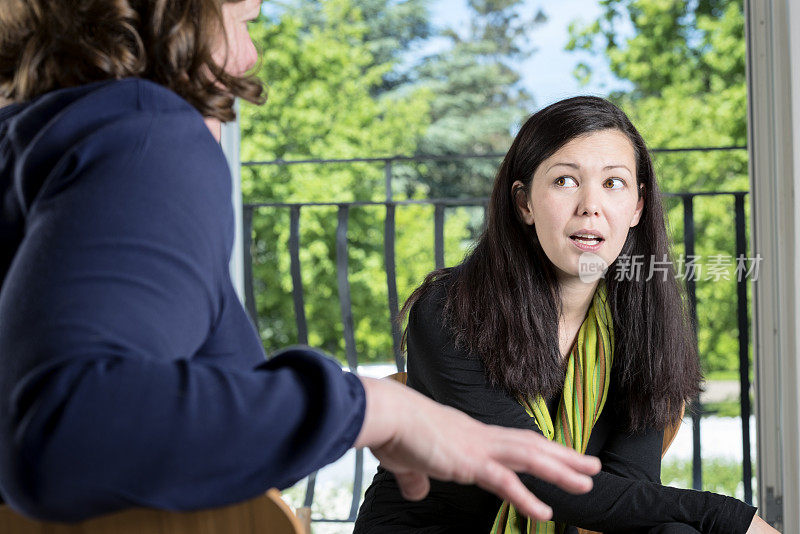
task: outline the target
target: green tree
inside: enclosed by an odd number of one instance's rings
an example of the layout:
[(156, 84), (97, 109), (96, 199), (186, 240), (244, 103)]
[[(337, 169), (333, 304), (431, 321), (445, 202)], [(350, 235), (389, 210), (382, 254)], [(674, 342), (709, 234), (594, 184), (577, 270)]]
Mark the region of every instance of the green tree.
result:
[[(392, 65), (392, 69), (384, 73), (382, 83), (371, 88), (374, 96), (397, 88), (408, 82), (410, 66), (404, 62), (405, 56), (413, 46), (430, 38), (434, 32), (430, 19), (429, 0), (361, 0), (357, 3), (364, 25), (362, 40), (364, 45), (372, 55), (372, 65)], [(327, 0), (290, 0), (284, 3), (284, 9), (289, 8), (301, 21), (302, 31), (308, 31), (323, 24), (327, 16), (325, 12)]]
[[(515, 129), (533, 107), (533, 98), (520, 84), (521, 75), (515, 70), (515, 63), (533, 53), (527, 38), (532, 27), (546, 19), (541, 11), (533, 19), (522, 16), (523, 0), (469, 0), (470, 22), (466, 28), (446, 28), (441, 34), (450, 42), (443, 50), (420, 61), (415, 70), (416, 84), (429, 89), (433, 94), (430, 113), (431, 124), (420, 141), (418, 149), (421, 153), (443, 155), (503, 153), (509, 146)], [(492, 159), (455, 159), (446, 161), (426, 163), (419, 168), (419, 180), (425, 184), (431, 197), (482, 197), (488, 195), (499, 162)]]
[[(269, 85), (268, 103), (260, 107), (244, 105), (241, 114), (243, 160), (371, 157), (415, 152), (417, 141), (427, 126), (431, 94), (423, 88), (379, 97), (374, 96), (396, 64), (392, 57), (380, 62), (364, 38), (369, 29), (359, 3), (351, 0), (331, 0), (321, 3), (312, 25), (304, 22), (307, 12), (290, 6), (281, 11), (277, 20), (256, 22), (250, 32), (263, 53), (259, 74)], [(349, 269), (357, 347), (361, 361), (391, 358), (392, 351), (383, 259), (383, 207), (352, 208), (349, 217)], [(327, 165), (259, 166), (244, 169), (242, 183), (245, 202), (344, 202), (382, 199), (383, 169), (379, 164), (331, 164)], [(309, 329), (309, 342), (343, 359), (344, 348), (335, 269), (337, 216), (335, 207), (303, 207), (300, 220), (301, 236), (300, 255)], [(297, 341), (292, 303), (288, 248), (289, 214), (285, 208), (257, 208), (253, 220), (254, 275), (260, 333), (268, 351)], [(398, 208), (398, 284), (403, 298), (433, 265), (429, 208)], [(452, 217), (449, 230), (450, 247), (457, 246), (460, 239), (457, 221)]]
[[(604, 13), (586, 26), (573, 22), (568, 49), (606, 56), (612, 72), (618, 77), (632, 82), (633, 90), (610, 95), (631, 117), (651, 147), (673, 147), (742, 146), (746, 145), (746, 107), (744, 20), (742, 0), (599, 0)], [(707, 197), (695, 199), (696, 255), (701, 255), (705, 270), (697, 284), (699, 348), (706, 372), (738, 368), (735, 280), (706, 281), (709, 259), (715, 255), (735, 255), (735, 239), (732, 197)], [(663, 191), (743, 191), (748, 189), (747, 154), (744, 150), (729, 151), (666, 153), (655, 157), (660, 186)], [(677, 198), (667, 202), (674, 241), (682, 243), (683, 213)], [(592, 69), (584, 63), (576, 68), (576, 77), (586, 83), (592, 78)], [(683, 253), (683, 246), (677, 246), (676, 253)]]

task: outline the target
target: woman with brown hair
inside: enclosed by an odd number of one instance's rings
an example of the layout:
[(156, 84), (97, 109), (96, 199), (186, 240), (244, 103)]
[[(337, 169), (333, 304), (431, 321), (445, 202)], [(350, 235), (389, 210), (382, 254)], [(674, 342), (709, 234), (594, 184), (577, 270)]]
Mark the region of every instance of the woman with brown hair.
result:
[[(553, 521), (537, 521), (479, 488), (436, 482), (427, 498), (413, 504), (400, 499), (394, 475), (380, 468), (368, 490), (356, 524), (355, 534), (477, 532), (499, 534), (577, 532), (577, 527), (602, 532), (735, 534), (776, 532), (755, 515), (755, 509), (731, 497), (660, 486), (660, 461), (664, 428), (679, 421), (683, 404), (697, 395), (701, 377), (694, 337), (681, 290), (671, 265), (663, 207), (652, 164), (645, 142), (624, 113), (606, 99), (577, 97), (555, 103), (535, 113), (522, 127), (500, 166), (489, 202), (486, 227), (475, 247), (459, 266), (433, 271), (405, 303), (409, 386), (443, 404), (450, 405), (487, 424), (534, 430), (575, 450), (600, 456), (603, 466), (590, 492), (579, 496), (568, 495), (538, 478), (524, 475), (523, 482), (553, 508)], [(645, 265), (631, 269), (634, 257)], [(648, 269), (659, 260), (659, 271)]]
[(248, 73), (257, 58), (246, 24), (260, 14), (260, 0), (3, 0), (0, 16), (0, 146), (0, 492), (13, 508), (32, 516), (54, 520), (74, 520), (133, 506), (178, 509), (213, 507), (253, 497), (273, 486), (284, 488), (354, 447), (368, 446), (397, 477), (406, 496), (420, 499), (427, 491), (429, 477), (476, 484), (511, 500), (532, 517), (548, 518), (550, 511), (521, 485), (513, 471), (528, 471), (576, 492), (587, 491), (600, 463), (526, 432), (491, 428), (396, 384), (355, 377), (307, 346), (286, 350), (266, 361), (260, 340), (234, 292), (228, 269), (234, 230), (229, 171), (218, 143), (220, 122), (233, 119), (234, 97), (263, 101), (261, 83)]

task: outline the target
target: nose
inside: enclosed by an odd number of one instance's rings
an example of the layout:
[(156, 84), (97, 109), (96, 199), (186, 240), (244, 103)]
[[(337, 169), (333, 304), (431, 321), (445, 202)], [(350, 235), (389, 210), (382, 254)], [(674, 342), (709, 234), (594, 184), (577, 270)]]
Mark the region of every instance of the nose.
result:
[(601, 208), (599, 197), (600, 192), (595, 190), (595, 188), (590, 185), (583, 188), (582, 194), (579, 202), (577, 211), (579, 216), (594, 216), (599, 215)]

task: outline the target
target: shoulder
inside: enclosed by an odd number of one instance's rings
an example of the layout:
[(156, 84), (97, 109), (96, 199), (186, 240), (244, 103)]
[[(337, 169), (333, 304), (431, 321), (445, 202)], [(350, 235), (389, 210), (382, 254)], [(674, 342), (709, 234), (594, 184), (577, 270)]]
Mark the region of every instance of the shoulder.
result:
[(30, 224), (37, 219), (59, 216), (83, 221), (87, 228), (114, 228), (129, 235), (133, 231), (148, 234), (148, 240), (168, 239), (170, 246), (184, 246), (211, 256), (215, 263), (227, 262), (233, 237), (233, 215), (230, 174), (225, 156), (196, 110), (176, 94), (154, 83), (137, 79), (126, 79), (55, 91), (23, 105), (10, 120), (3, 139), (11, 157), (0, 183), (11, 189), (22, 217)]
[(410, 309), (409, 321), (411, 322), (412, 318), (421, 318), (442, 317), (450, 293), (457, 278), (458, 272), (458, 267), (445, 269), (443, 272), (434, 271), (427, 276), (425, 282), (418, 288), (419, 296)]
[[(187, 102), (167, 88), (143, 79), (129, 78), (121, 80), (106, 81), (53, 91), (19, 106), (14, 116), (8, 120), (6, 134), (13, 149), (22, 160), (30, 153), (49, 156), (67, 151), (89, 140), (96, 144), (120, 142), (134, 143), (138, 135), (151, 135), (168, 126), (172, 149), (185, 145), (184, 140), (200, 141), (204, 148), (216, 144), (200, 114)], [(178, 138), (177, 133), (185, 134)]]
[(201, 115), (187, 102), (170, 90), (147, 80), (129, 78), (54, 91), (24, 105), (9, 121), (6, 135), (14, 155), (18, 189), (26, 209), (45, 191), (59, 190), (79, 179), (105, 180), (116, 188), (128, 181), (140, 188), (153, 188), (167, 192), (177, 187), (189, 194), (196, 189), (220, 195), (230, 188), (229, 173), (224, 155), (205, 124)]
[(443, 280), (439, 279), (430, 282), (421, 288), (421, 292), (418, 299), (413, 305), (410, 310), (410, 321), (412, 317), (424, 319), (433, 315), (440, 316), (443, 312), (447, 299), (448, 291), (452, 283), (450, 280)]
[(423, 286), (424, 290), (410, 309), (407, 335), (409, 361), (415, 356), (424, 354), (438, 361), (455, 361), (480, 360), (477, 355), (471, 353), (457, 341), (457, 333), (458, 329), (452, 311), (447, 309), (449, 296), (455, 288), (457, 281), (457, 268), (448, 270), (440, 276), (433, 280), (428, 280)]
[(170, 115), (199, 127), (204, 124), (201, 116), (189, 103), (167, 88), (144, 79), (127, 78), (120, 80), (112, 80), (65, 88), (47, 93), (30, 101), (8, 107), (16, 108), (14, 117), (9, 119), (8, 136), (19, 146), (28, 146), (44, 138), (57, 135), (62, 141), (82, 137), (110, 123), (138, 116)]

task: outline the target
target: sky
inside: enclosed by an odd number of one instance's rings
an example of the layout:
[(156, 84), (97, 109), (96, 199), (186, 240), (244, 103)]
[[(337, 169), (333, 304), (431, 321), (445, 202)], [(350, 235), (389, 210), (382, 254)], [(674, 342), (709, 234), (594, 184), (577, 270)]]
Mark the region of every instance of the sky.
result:
[[(612, 90), (630, 88), (626, 83), (615, 78), (610, 71), (604, 58), (592, 56), (584, 52), (568, 52), (564, 50), (569, 38), (568, 26), (574, 19), (588, 24), (602, 14), (598, 0), (526, 0), (524, 9), (531, 18), (541, 9), (549, 19), (531, 31), (531, 43), (537, 50), (518, 67), (517, 71), (522, 75), (522, 85), (534, 96), (536, 109), (564, 98), (581, 94), (605, 96)], [(429, 0), (433, 24), (438, 27), (458, 28), (467, 26), (470, 12), (466, 0)], [(448, 44), (444, 38), (430, 39), (411, 51), (409, 59), (413, 60), (436, 52)], [(593, 67), (593, 76), (589, 85), (582, 87), (574, 77), (573, 70), (581, 60)], [(265, 13), (277, 14), (281, 10), (279, 2), (265, 2), (262, 9)], [(624, 35), (624, 28), (619, 32)]]
[[(601, 12), (597, 0), (527, 0), (525, 8), (532, 16), (541, 8), (549, 20), (533, 30), (531, 42), (538, 50), (517, 69), (523, 75), (522, 84), (534, 97), (537, 108), (567, 97), (579, 94), (607, 95), (611, 90), (627, 88), (625, 83), (615, 78), (603, 58), (595, 58), (584, 52), (568, 52), (564, 50), (569, 38), (568, 27), (570, 22), (577, 19), (586, 23), (594, 21)], [(466, 0), (432, 0), (431, 6), (434, 25), (456, 27), (465, 26), (470, 18)], [(590, 85), (582, 88), (572, 73), (577, 63), (582, 60), (592, 65), (594, 73)]]

